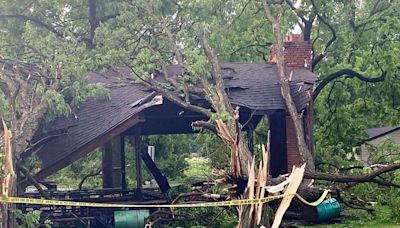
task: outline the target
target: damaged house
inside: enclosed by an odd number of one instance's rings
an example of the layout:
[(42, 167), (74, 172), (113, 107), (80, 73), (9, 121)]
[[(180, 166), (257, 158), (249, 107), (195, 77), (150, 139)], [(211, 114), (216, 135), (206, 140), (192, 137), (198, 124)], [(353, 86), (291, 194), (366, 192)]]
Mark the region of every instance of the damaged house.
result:
[[(142, 85), (133, 83), (123, 83), (123, 79), (129, 77), (130, 71), (125, 68), (112, 68), (107, 73), (91, 72), (87, 74), (91, 82), (103, 84), (109, 91), (110, 99), (106, 100), (102, 98), (90, 98), (82, 104), (69, 117), (60, 117), (37, 132), (33, 141), (36, 147), (26, 151), (21, 157), (26, 158), (35, 153), (42, 165), (40, 169), (35, 174), (34, 178), (39, 181), (45, 183), (46, 178), (83, 157), (97, 148), (102, 147), (102, 177), (104, 189), (113, 189), (112, 196), (102, 193), (95, 193), (102, 196), (101, 200), (89, 194), (84, 196), (77, 191), (76, 195), (81, 200), (100, 202), (139, 202), (156, 199), (155, 195), (142, 188), (143, 179), (141, 170), (142, 162), (147, 166), (157, 182), (161, 195), (169, 189), (168, 177), (164, 176), (147, 153), (142, 153), (144, 146), (140, 136), (155, 135), (197, 133), (192, 127), (192, 122), (199, 120), (208, 120), (202, 114), (184, 109), (166, 98)], [(301, 159), (298, 149), (295, 130), (291, 118), (287, 112), (285, 102), (282, 97), (274, 55), (269, 62), (251, 63), (226, 63), (222, 65), (225, 86), (232, 104), (240, 108), (240, 124), (247, 123), (244, 130), (248, 131), (250, 136), (262, 118), (268, 118), (271, 135), (270, 173), (273, 177), (290, 171), (292, 166), (300, 163)], [(298, 111), (303, 113), (306, 142), (311, 150), (313, 149), (313, 139), (312, 130), (313, 126), (311, 93), (313, 85), (318, 78), (311, 72), (311, 60), (312, 56), (310, 43), (298, 40), (297, 36), (291, 36), (285, 43), (285, 62), (290, 80), (291, 92)], [(128, 139), (132, 142), (136, 156), (136, 180), (137, 186), (128, 186), (126, 176), (125, 145)], [(28, 179), (23, 179), (18, 181), (20, 187), (24, 188), (31, 184)], [(172, 75), (179, 73), (180, 69), (175, 66), (170, 66), (169, 70)], [(193, 101), (205, 107), (209, 104), (204, 99)], [(250, 148), (252, 144), (252, 137), (248, 137)], [(60, 200), (67, 195), (59, 193)], [(73, 195), (68, 198), (73, 199)]]

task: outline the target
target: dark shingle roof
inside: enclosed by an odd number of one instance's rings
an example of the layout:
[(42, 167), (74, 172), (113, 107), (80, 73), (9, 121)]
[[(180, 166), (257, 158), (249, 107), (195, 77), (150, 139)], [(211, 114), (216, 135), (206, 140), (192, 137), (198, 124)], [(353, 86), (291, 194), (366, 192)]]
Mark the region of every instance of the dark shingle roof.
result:
[(400, 126), (386, 126), (384, 127), (370, 128), (366, 130), (369, 138), (364, 141), (366, 141), (370, 140), (383, 136), (396, 130), (400, 128)]
[[(130, 71), (125, 68), (121, 68), (117, 71), (111, 70), (105, 75), (94, 72), (89, 73), (90, 80), (94, 83), (103, 83), (109, 88), (110, 100), (106, 100), (102, 98), (92, 98), (83, 103), (73, 114), (68, 117), (58, 118), (34, 138), (40, 139), (42, 135), (49, 135), (61, 132), (67, 132), (60, 136), (49, 140), (44, 144), (42, 149), (36, 152), (44, 168), (57, 164), (58, 169), (62, 168), (77, 159), (70, 157), (78, 150), (114, 129), (145, 108), (140, 101), (147, 100), (146, 97), (156, 95), (143, 86), (138, 84), (126, 83), (125, 79)], [(285, 110), (285, 102), (282, 98), (275, 64), (259, 63), (230, 63), (222, 65), (225, 83), (230, 99), (233, 104), (264, 112), (275, 110)], [(310, 98), (307, 92), (312, 86), (316, 79), (315, 75), (308, 71), (296, 69), (293, 73), (291, 83), (291, 91), (298, 110), (305, 108)], [(173, 75), (181, 70), (173, 65), (169, 70)], [(46, 177), (47, 173), (40, 177)]]
[[(269, 111), (271, 110), (286, 109), (285, 103), (281, 94), (281, 90), (276, 68), (276, 64), (258, 63), (230, 63), (221, 65), (225, 76), (225, 85), (229, 92), (229, 96), (233, 104), (246, 107), (253, 110)], [(290, 68), (286, 73), (291, 76), (291, 81), (290, 83), (292, 95), (298, 109), (301, 110), (305, 108), (310, 98), (306, 92), (311, 88), (317, 77), (312, 73), (306, 70), (300, 69), (293, 70), (293, 74)]]
[[(113, 87), (109, 90), (110, 100), (103, 98), (91, 98), (82, 104), (74, 113), (67, 117), (58, 118), (50, 124), (46, 129), (42, 131), (41, 135), (47, 135), (60, 134), (60, 132), (66, 132), (59, 137), (50, 140), (45, 143), (43, 147), (37, 154), (42, 163), (43, 167), (49, 166), (64, 159), (68, 156), (98, 137), (108, 132), (142, 110), (143, 106), (131, 107), (132, 102), (142, 99), (151, 94), (144, 91), (144, 87), (140, 85), (127, 84), (127, 85)], [(110, 82), (109, 85), (117, 82), (110, 81), (102, 75), (98, 73), (91, 72), (89, 76), (92, 82), (99, 82), (103, 83)]]
[[(279, 79), (277, 73), (277, 64), (261, 62), (259, 63), (231, 63), (221, 64), (225, 87), (227, 88), (229, 97), (231, 100), (232, 104), (242, 106), (254, 110), (260, 111), (285, 110), (286, 106), (281, 93)], [(286, 74), (290, 76), (290, 84), (293, 98), (299, 111), (305, 108), (310, 98), (310, 96), (305, 92), (310, 89), (317, 78), (312, 72), (302, 69), (287, 69)], [(168, 75), (178, 75), (182, 73), (182, 68), (178, 66), (170, 66), (168, 70)]]

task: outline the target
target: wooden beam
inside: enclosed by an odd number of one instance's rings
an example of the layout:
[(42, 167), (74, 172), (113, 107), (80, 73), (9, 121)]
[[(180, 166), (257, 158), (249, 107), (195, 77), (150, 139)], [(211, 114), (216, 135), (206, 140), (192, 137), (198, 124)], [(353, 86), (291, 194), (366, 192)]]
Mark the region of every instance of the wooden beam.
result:
[(28, 180), (35, 186), (38, 191), (40, 195), (46, 199), (50, 199), (49, 195), (44, 191), (39, 182), (33, 177), (32, 176), (26, 168), (22, 166), (19, 162), (16, 162), (16, 168), (23, 173)]
[(121, 179), (121, 188), (125, 190), (126, 188), (127, 190), (126, 177), (126, 167), (125, 150), (125, 137), (126, 136), (122, 135), (120, 137), (120, 158), (121, 164), (120, 162), (121, 167), (120, 171)]
[(112, 144), (112, 178), (113, 188), (121, 188), (122, 184), (121, 173), (121, 143), (120, 136), (116, 136), (111, 140)]
[(142, 165), (141, 160), (142, 162), (141, 155), (141, 130), (140, 126), (137, 126), (134, 131), (134, 147), (135, 159), (136, 179), (136, 194), (135, 194), (137, 199), (142, 199), (142, 185), (143, 181), (142, 170)]
[(141, 156), (144, 162), (149, 170), (152, 174), (156, 181), (162, 193), (166, 194), (169, 189), (171, 188), (167, 179), (161, 172), (158, 168), (155, 163), (146, 151), (142, 151)]
[(105, 143), (103, 147), (102, 148), (102, 176), (103, 188), (111, 188), (113, 187), (112, 172), (112, 146), (110, 141), (106, 143)]

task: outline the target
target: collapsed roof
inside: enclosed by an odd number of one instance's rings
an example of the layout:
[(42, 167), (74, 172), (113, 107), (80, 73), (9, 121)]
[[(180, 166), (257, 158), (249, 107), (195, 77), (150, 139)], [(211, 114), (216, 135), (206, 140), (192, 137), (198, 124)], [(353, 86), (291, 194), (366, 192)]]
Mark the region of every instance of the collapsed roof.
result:
[[(186, 110), (183, 114), (183, 109), (167, 100), (162, 101), (158, 94), (142, 85), (133, 83), (127, 83), (120, 76), (128, 77), (129, 72), (125, 69), (117, 70), (113, 69), (104, 74), (92, 71), (88, 75), (92, 83), (101, 83), (109, 89), (110, 100), (98, 97), (91, 98), (82, 104), (69, 117), (60, 117), (39, 131), (34, 138), (34, 142), (42, 141), (40, 149), (35, 152), (42, 163), (42, 170), (38, 173), (35, 178), (42, 179), (77, 160), (114, 137), (127, 131), (139, 123), (148, 124), (148, 134), (188, 133), (191, 129), (190, 122), (197, 120), (204, 119), (203, 115)], [(281, 93), (276, 64), (264, 63), (232, 63), (222, 64), (222, 68), (225, 86), (232, 104), (244, 110), (249, 110), (258, 117), (275, 112), (287, 110)], [(311, 98), (309, 92), (317, 78), (313, 73), (303, 69), (289, 69), (291, 92), (298, 110), (304, 110)], [(179, 73), (179, 68), (172, 66), (169, 70), (173, 74)], [(167, 120), (162, 116), (171, 116), (175, 119)], [(29, 156), (33, 149), (22, 156)], [(163, 125), (165, 128), (157, 128), (157, 125)], [(183, 119), (179, 124), (173, 122)], [(243, 116), (247, 115), (243, 111)]]

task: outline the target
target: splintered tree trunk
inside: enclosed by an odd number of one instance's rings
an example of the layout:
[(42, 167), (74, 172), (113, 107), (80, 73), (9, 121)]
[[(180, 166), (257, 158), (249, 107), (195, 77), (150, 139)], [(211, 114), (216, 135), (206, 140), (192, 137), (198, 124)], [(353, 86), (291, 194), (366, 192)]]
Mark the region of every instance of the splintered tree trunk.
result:
[[(254, 189), (254, 177), (255, 175), (254, 162), (246, 140), (241, 131), (242, 127), (239, 122), (239, 108), (233, 108), (226, 92), (219, 62), (217, 57), (213, 50), (210, 46), (204, 33), (199, 36), (206, 55), (211, 65), (211, 70), (212, 76), (215, 81), (215, 90), (211, 90), (207, 80), (202, 81), (207, 95), (214, 109), (218, 113), (228, 113), (230, 118), (229, 118), (224, 122), (221, 120), (217, 120), (217, 133), (230, 149), (231, 153), (231, 159), (230, 164), (231, 174), (239, 181), (247, 179), (249, 184), (253, 186), (247, 189)], [(239, 220), (238, 227), (254, 227), (256, 218), (254, 207), (255, 205), (237, 206)], [(251, 198), (255, 195), (246, 193), (237, 197), (244, 198), (249, 197)]]
[[(228, 125), (221, 120), (217, 120), (217, 129), (218, 134), (230, 148), (231, 152), (231, 162), (230, 166), (232, 175), (237, 179), (237, 185), (246, 184), (246, 186), (238, 186), (237, 189), (241, 189), (245, 188), (244, 192), (237, 197), (240, 199), (256, 199), (263, 198), (266, 192), (265, 188), (268, 182), (269, 144), (266, 151), (263, 146), (263, 149), (262, 157), (257, 169), (256, 165), (252, 159), (251, 154), (245, 141), (243, 136), (240, 131), (230, 133)], [(268, 215), (265, 210), (266, 204), (259, 203), (261, 204), (245, 205), (240, 205), (237, 207), (238, 215), (238, 223), (237, 227), (254, 227), (258, 224), (261, 224), (265, 226), (269, 226)], [(246, 155), (247, 163), (243, 163), (239, 153)], [(242, 180), (248, 180), (246, 182)], [(244, 172), (246, 176), (243, 175)]]
[(245, 139), (243, 135), (239, 130), (238, 132), (239, 127), (237, 121), (233, 122), (234, 121), (227, 121), (226, 125), (222, 120), (217, 120), (217, 131), (222, 140), (226, 143), (229, 148), (231, 152), (230, 170), (232, 175), (236, 178), (245, 178), (249, 176), (248, 169), (248, 165), (252, 164), (252, 159), (250, 150), (249, 150)]
[[(3, 178), (0, 183), (1, 189), (1, 196), (15, 196), (16, 192), (16, 178), (14, 166), (14, 162), (12, 150), (11, 131), (7, 127), (3, 120), (3, 130), (4, 138), (3, 136), (4, 144), (3, 148), (4, 150), (4, 158), (3, 163), (1, 167), (1, 173), (3, 174)], [(16, 207), (12, 204), (0, 203), (0, 214), (1, 228), (11, 227), (15, 227), (15, 220), (12, 213), (9, 213)]]
[(200, 34), (200, 40), (208, 60), (209, 60), (211, 67), (211, 73), (215, 83), (215, 89), (210, 89), (211, 87), (207, 79), (203, 79), (202, 82), (205, 92), (212, 106), (217, 113), (226, 113), (230, 116), (226, 121), (225, 119), (226, 124), (222, 125), (221, 122), (217, 123), (217, 130), (220, 136), (231, 150), (231, 170), (235, 176), (248, 177), (247, 165), (253, 162), (252, 156), (245, 139), (241, 133), (242, 127), (239, 123), (239, 108), (234, 109), (226, 92), (221, 69), (217, 56), (209, 44), (208, 40), (205, 33)]

